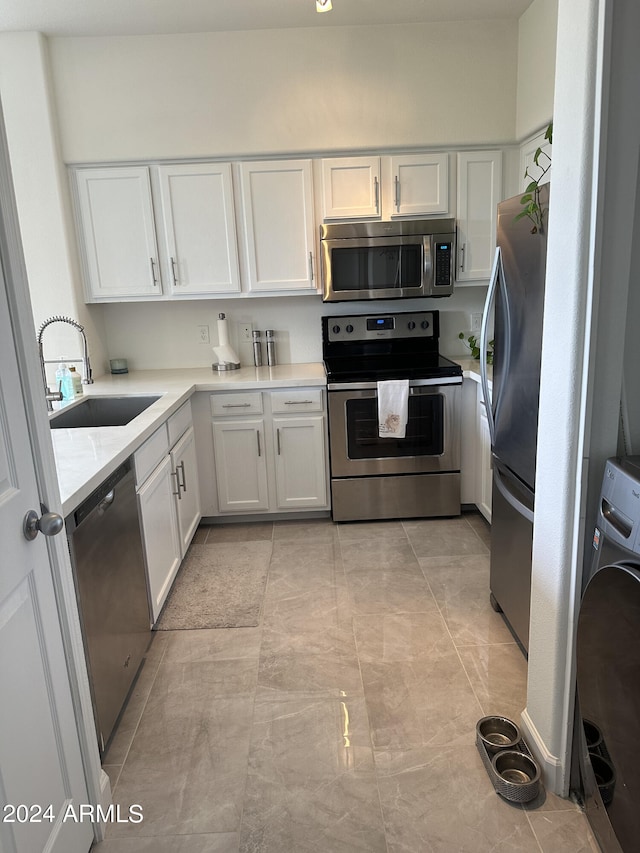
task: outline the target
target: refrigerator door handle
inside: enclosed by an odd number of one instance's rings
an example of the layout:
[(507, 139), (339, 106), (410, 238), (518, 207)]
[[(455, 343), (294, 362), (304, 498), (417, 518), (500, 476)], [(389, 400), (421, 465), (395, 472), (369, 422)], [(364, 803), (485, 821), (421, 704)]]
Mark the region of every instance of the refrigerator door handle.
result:
[(503, 497), (512, 508), (532, 524), (534, 520), (534, 514), (532, 509), (531, 509), (515, 497), (508, 488), (501, 474), (498, 466), (494, 464), (493, 473), (493, 479), (496, 487)]
[(487, 416), (491, 445), (494, 446), (495, 434), (495, 425), (489, 389), (487, 370), (487, 345), (489, 316), (493, 306), (498, 285), (499, 269), (501, 262), (501, 251), (498, 245), (495, 252), (491, 275), (486, 297), (483, 313), (480, 338), (480, 362), (481, 384), (486, 405)]

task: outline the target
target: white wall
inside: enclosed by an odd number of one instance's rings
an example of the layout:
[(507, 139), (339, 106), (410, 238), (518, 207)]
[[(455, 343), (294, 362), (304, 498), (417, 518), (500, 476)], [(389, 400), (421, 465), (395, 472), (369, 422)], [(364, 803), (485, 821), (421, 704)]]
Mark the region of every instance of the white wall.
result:
[(492, 144), (514, 139), (516, 99), (517, 21), (475, 22), (279, 30), (108, 38), (52, 38), (51, 52), (56, 108), (60, 126), (63, 158), (68, 162), (130, 159), (260, 155), (287, 152), (317, 152), (349, 149)]
[(518, 60), (517, 83), (516, 140), (522, 141), (549, 123), (553, 114), (558, 8), (558, 0), (535, 0), (520, 19), (518, 29)]
[[(324, 304), (319, 296), (279, 297), (176, 302), (169, 305), (161, 303), (131, 303), (100, 306), (104, 312), (108, 357), (126, 357), (132, 369), (151, 369), (210, 366), (213, 360), (212, 348), (217, 342), (216, 322), (219, 312), (225, 312), (229, 324), (231, 342), (243, 364), (253, 364), (251, 345), (242, 343), (239, 337), (239, 325), (247, 323), (262, 331), (273, 329), (276, 334), (276, 350), (279, 363), (322, 361), (321, 316), (388, 311), (439, 310), (441, 329), (440, 347), (443, 354), (469, 356), (469, 351), (458, 338), (458, 333), (470, 329), (470, 312), (482, 312), (486, 287), (459, 287), (451, 298), (397, 302)], [(197, 327), (206, 324), (210, 329), (211, 345), (200, 344), (197, 340)]]
[[(62, 165), (58, 146), (55, 116), (50, 107), (49, 75), (46, 40), (37, 33), (0, 33), (0, 97), (2, 101), (26, 266), (36, 329), (48, 317), (58, 314), (68, 315), (85, 326), (92, 356), (98, 365), (104, 361), (103, 340), (105, 336), (98, 314), (88, 307), (78, 295), (81, 291), (70, 209), (70, 203), (66, 172)], [(78, 357), (82, 351), (79, 333), (67, 325), (56, 324), (45, 332), (45, 356), (52, 359), (59, 356)], [(48, 371), (53, 376), (55, 366)]]

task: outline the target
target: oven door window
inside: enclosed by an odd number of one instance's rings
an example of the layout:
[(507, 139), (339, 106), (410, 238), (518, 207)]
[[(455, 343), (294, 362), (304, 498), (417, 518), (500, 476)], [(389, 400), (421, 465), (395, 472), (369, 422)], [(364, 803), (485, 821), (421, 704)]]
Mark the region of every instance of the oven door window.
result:
[(409, 396), (408, 404), (408, 419), (405, 438), (380, 438), (378, 432), (378, 421), (377, 398), (369, 398), (347, 399), (346, 404), (348, 459), (375, 459), (397, 457), (441, 456), (444, 450), (444, 397), (439, 394)]
[(366, 246), (343, 248), (333, 248), (331, 252), (331, 268), (332, 288), (335, 292), (416, 288), (420, 289), (422, 285), (422, 243), (415, 244)]

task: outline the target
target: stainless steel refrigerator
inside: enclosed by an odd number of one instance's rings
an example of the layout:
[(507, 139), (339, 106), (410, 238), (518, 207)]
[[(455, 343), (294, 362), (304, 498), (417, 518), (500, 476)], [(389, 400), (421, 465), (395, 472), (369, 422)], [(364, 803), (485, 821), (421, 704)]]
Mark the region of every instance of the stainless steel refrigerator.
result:
[(533, 523), (535, 499), (535, 479), (543, 310), (546, 267), (546, 223), (548, 218), (549, 188), (548, 183), (539, 188), (539, 206), (544, 211), (543, 226), (532, 233), (533, 224), (529, 218), (515, 219), (523, 208), (521, 194), (498, 205), (497, 248), (483, 316), (481, 350), (485, 354), (490, 323), (493, 316), (494, 353), (492, 394), (488, 393), (488, 379), (485, 359), (480, 360), (486, 400), (492, 400), (488, 416), (492, 445), (493, 475), (490, 580), (491, 603), (497, 611), (501, 611), (524, 650), (528, 651)]

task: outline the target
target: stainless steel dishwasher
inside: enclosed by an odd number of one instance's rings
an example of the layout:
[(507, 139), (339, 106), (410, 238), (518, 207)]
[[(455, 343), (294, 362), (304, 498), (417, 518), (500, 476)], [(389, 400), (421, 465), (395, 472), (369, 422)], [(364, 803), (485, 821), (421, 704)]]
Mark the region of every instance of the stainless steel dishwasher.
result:
[(103, 752), (140, 666), (151, 637), (146, 575), (133, 470), (128, 459), (65, 520), (81, 618), (91, 686), (99, 748)]

